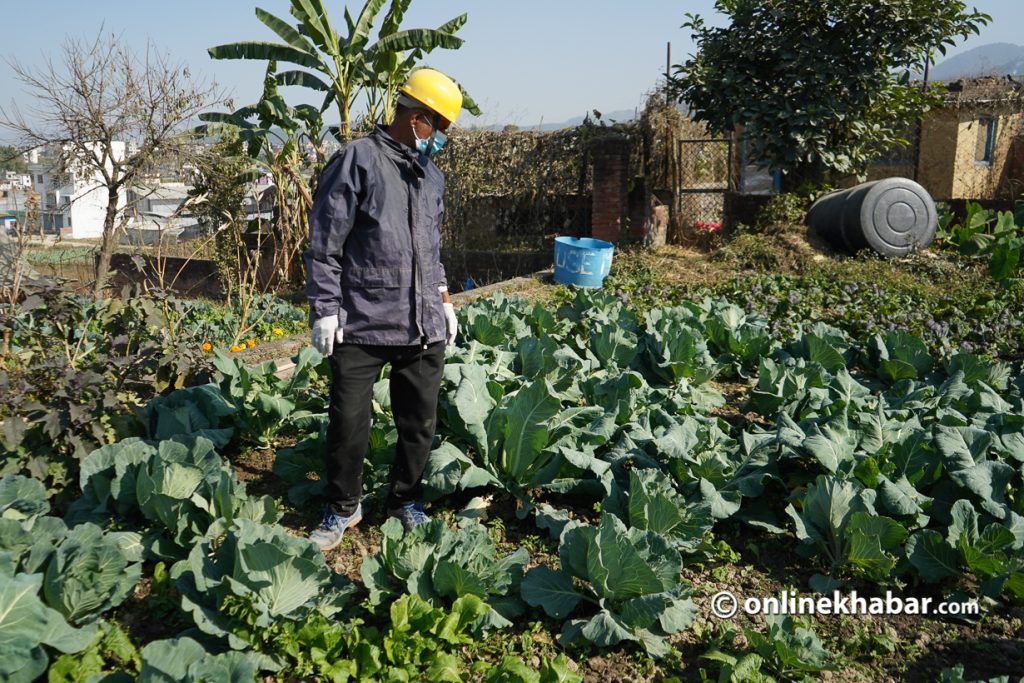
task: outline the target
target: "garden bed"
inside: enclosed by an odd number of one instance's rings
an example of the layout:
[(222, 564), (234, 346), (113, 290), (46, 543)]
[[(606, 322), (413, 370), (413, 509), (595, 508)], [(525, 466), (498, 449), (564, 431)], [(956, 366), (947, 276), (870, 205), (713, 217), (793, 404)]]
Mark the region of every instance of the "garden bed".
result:
[[(602, 291), (582, 294), (536, 277), (457, 295), (461, 340), (450, 352), (439, 408), (438, 440), (426, 478), (434, 524), (404, 536), (383, 517), (382, 497), (395, 440), (385, 382), (378, 384), (365, 478), (365, 520), (324, 558), (302, 540), (318, 519), (327, 368), (300, 331), (234, 354), (212, 351), (217, 383), (171, 392), (144, 402), (141, 440), (119, 439), (80, 460), (84, 488), (50, 499), (28, 479), (7, 478), (0, 505), (11, 528), (53, 528), (57, 555), (8, 548), (17, 577), (46, 574), (52, 585), (24, 608), (84, 635), (61, 651), (52, 640), (21, 641), (23, 662), (139, 673), (175, 659), (195, 668), (306, 680), (342, 674), (469, 680), (704, 680), (746, 671), (788, 680), (931, 680), (960, 663), (969, 681), (1024, 671), (1024, 536), (1020, 424), (1024, 421), (1020, 288), (988, 278), (984, 265), (960, 256), (921, 255), (898, 261), (834, 256), (790, 229), (771, 236), (741, 235), (723, 248), (620, 251)], [(891, 615), (715, 618), (710, 599), (725, 589), (745, 598), (834, 589), (844, 592), (953, 600), (979, 599), (981, 615), (967, 619)], [(87, 561), (57, 518), (97, 526), (97, 547), (120, 548), (121, 573), (139, 580), (107, 592), (107, 602), (83, 607), (46, 563)], [(294, 374), (255, 362), (296, 355)], [(118, 627), (128, 643), (114, 647)], [(161, 614), (159, 629), (144, 617)]]

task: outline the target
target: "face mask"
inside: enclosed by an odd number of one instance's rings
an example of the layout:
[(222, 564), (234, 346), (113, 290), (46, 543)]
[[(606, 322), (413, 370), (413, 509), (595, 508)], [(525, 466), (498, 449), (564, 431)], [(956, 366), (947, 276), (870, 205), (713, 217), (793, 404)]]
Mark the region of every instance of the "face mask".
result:
[(442, 149), (446, 142), (447, 138), (445, 134), (439, 131), (435, 131), (430, 140), (422, 141), (424, 145), (417, 144), (418, 149), (429, 157), (433, 157), (435, 155)]
[(443, 147), (447, 140), (447, 136), (435, 128), (429, 138), (419, 138), (413, 126), (413, 131), (416, 142), (416, 149), (422, 154), (432, 157), (438, 153)]

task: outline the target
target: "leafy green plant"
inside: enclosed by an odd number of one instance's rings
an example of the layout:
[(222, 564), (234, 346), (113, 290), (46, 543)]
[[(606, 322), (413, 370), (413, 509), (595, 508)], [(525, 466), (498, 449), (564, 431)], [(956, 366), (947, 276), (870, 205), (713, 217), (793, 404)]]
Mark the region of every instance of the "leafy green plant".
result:
[[(799, 500), (800, 512), (791, 504), (786, 511), (795, 522), (797, 536), (803, 545), (813, 547), (825, 557), (832, 573), (847, 564), (862, 571), (876, 581), (885, 583), (896, 564), (902, 543), (907, 537), (907, 531), (896, 521), (876, 514), (874, 507), (875, 490), (865, 488), (855, 480), (845, 480), (819, 475)], [(824, 577), (817, 575), (812, 578), (812, 587), (823, 589), (830, 584)]]
[(721, 370), (709, 353), (706, 340), (693, 311), (684, 307), (667, 309), (654, 309), (645, 315), (646, 329), (644, 343), (646, 367), (654, 379), (664, 384), (673, 385), (685, 378), (696, 384), (701, 384), (713, 378)]
[(936, 233), (936, 240), (943, 246), (950, 247), (967, 255), (973, 255), (981, 252), (988, 241), (991, 225), (995, 220), (996, 212), (982, 207), (978, 202), (968, 201), (965, 205), (965, 219), (961, 222), (957, 222), (955, 214), (946, 210), (940, 217)]
[(277, 376), (277, 366), (272, 360), (252, 368), (219, 352), (215, 353), (214, 365), (221, 374), (220, 386), (224, 396), (236, 409), (231, 416), (240, 437), (262, 447), (268, 447), (282, 426), (290, 420), (308, 416), (314, 412), (323, 412), (322, 399), (307, 394), (312, 375), (323, 358), (313, 347), (304, 347), (295, 360), (296, 366), (290, 375), (283, 379)]
[(364, 559), (360, 571), (365, 585), (369, 591), (371, 604), (378, 605), (404, 591), (415, 593), (435, 605), (467, 595), (475, 595), (485, 602), (487, 610), (475, 626), (485, 628), (503, 628), (511, 625), (511, 620), (522, 612), (523, 607), (518, 595), (523, 568), (530, 559), (526, 549), (521, 547), (513, 553), (501, 556), (485, 527), (479, 524), (470, 524), (453, 531), (441, 519), (434, 519), (405, 534), (398, 519), (390, 519), (382, 527), (381, 552)]
[(751, 651), (745, 654), (730, 654), (714, 647), (701, 657), (722, 663), (720, 681), (773, 681), (775, 676), (787, 681), (807, 680), (808, 675), (834, 668), (837, 658), (835, 654), (827, 650), (809, 623), (786, 615), (764, 615), (766, 628), (763, 633), (749, 627), (743, 630)]
[(902, 332), (895, 331), (874, 337), (869, 344), (870, 359), (876, 364), (876, 371), (881, 378), (892, 383), (902, 379), (923, 379), (934, 363), (925, 344), (918, 337)]
[(541, 659), (540, 670), (536, 671), (531, 668), (519, 658), (511, 656), (504, 657), (497, 666), (489, 667), (485, 681), (489, 683), (582, 683), (583, 677), (570, 669), (569, 660), (564, 653), (552, 658)]
[(133, 532), (105, 532), (95, 525), (87, 523), (71, 528), (62, 540), (45, 571), (44, 595), (48, 604), (61, 612), (69, 623), (77, 625), (90, 622), (102, 614), (122, 603), (131, 593), (140, 579), (143, 548), (140, 535)]
[(205, 384), (176, 390), (167, 395), (157, 396), (150, 400), (142, 411), (140, 416), (146, 427), (146, 434), (151, 440), (162, 441), (178, 436), (201, 436), (208, 439), (219, 449), (229, 444), (234, 432), (229, 419), (237, 410), (236, 406), (227, 401), (216, 384)]
[(597, 613), (572, 619), (565, 623), (559, 639), (564, 645), (582, 638), (600, 647), (612, 646), (625, 640), (638, 642), (654, 657), (664, 656), (669, 650), (665, 637), (687, 628), (695, 617), (695, 609), (689, 597), (689, 587), (680, 580), (681, 561), (678, 553), (660, 535), (638, 529), (628, 529), (613, 515), (603, 513), (598, 527), (571, 522), (563, 529), (559, 551), (562, 569), (554, 570), (542, 565), (529, 569), (522, 583), (522, 598), (530, 605), (543, 608), (548, 615), (556, 619), (566, 619), (584, 603)]
[(117, 680), (115, 673), (122, 676), (137, 675), (141, 665), (141, 656), (137, 647), (121, 627), (115, 623), (100, 622), (98, 630), (91, 644), (82, 651), (57, 657), (47, 671), (47, 680), (56, 683), (86, 683), (94, 677), (108, 674), (103, 680)]
[(30, 522), (48, 513), (51, 509), (45, 486), (38, 480), (19, 475), (6, 475), (0, 478), (0, 519), (18, 522)]
[(255, 680), (259, 671), (274, 670), (278, 667), (266, 658), (251, 652), (229, 651), (217, 654), (209, 652), (204, 645), (189, 637), (179, 637), (174, 639), (154, 641), (146, 645), (141, 652), (141, 663), (138, 679), (141, 683), (159, 683), (165, 681), (185, 681), (197, 683), (201, 681), (244, 681)]
[(82, 496), (69, 509), (69, 520), (103, 520), (111, 517), (154, 525), (156, 534), (147, 540), (151, 551), (161, 557), (176, 559), (185, 556), (202, 537), (212, 529), (223, 529), (239, 518), (264, 523), (275, 523), (281, 515), (270, 497), (249, 497), (235, 473), (215, 451), (212, 442), (203, 437), (176, 437), (153, 446), (139, 439), (130, 439), (94, 451), (82, 464)]
[(758, 371), (757, 385), (752, 389), (744, 408), (769, 418), (781, 413), (800, 419), (820, 410), (830, 403), (830, 391), (831, 377), (820, 364), (799, 359), (780, 362), (768, 357), (762, 359)]
[(724, 356), (720, 360), (732, 362), (734, 366), (734, 372), (741, 373), (747, 369), (756, 368), (761, 358), (769, 354), (775, 343), (769, 331), (767, 321), (755, 315), (748, 315), (739, 307), (722, 300), (714, 301), (706, 300), (705, 305), (713, 307), (704, 324), (709, 344)]
[(662, 416), (662, 424), (645, 433), (638, 430), (630, 434), (631, 440), (654, 454), (659, 467), (672, 475), (676, 487), (690, 502), (691, 512), (699, 519), (703, 514), (698, 501), (707, 507), (714, 519), (724, 519), (733, 515), (740, 509), (742, 497), (755, 498), (761, 496), (764, 480), (774, 475), (772, 447), (764, 437), (744, 434), (742, 445), (730, 437), (725, 425), (714, 418)]
[(488, 381), (482, 369), (464, 365), (450, 376), (457, 384), (447, 400), (447, 421), (454, 436), (477, 455), (476, 461), (452, 446), (437, 454), (429, 476), (432, 488), (443, 487), (450, 492), (457, 485), (468, 487), (498, 483), (524, 501), (530, 500), (526, 490), (532, 487), (553, 485), (556, 481), (564, 479), (574, 482), (590, 473), (598, 475), (604, 468), (594, 462), (593, 449), (606, 442), (614, 430), (614, 419), (605, 415), (603, 408), (579, 406), (563, 409), (563, 395), (543, 376), (505, 395), (499, 387)]
[(987, 679), (967, 679), (965, 673), (965, 668), (963, 664), (957, 664), (954, 666), (943, 669), (938, 680), (941, 683), (1010, 683), (1011, 676), (999, 676)]
[[(675, 490), (672, 478), (657, 469), (634, 469), (629, 471), (629, 489), (622, 521), (631, 528), (652, 532), (666, 539), (672, 547), (683, 553), (695, 553), (709, 533), (713, 524), (711, 505), (706, 502), (690, 503)], [(602, 509), (618, 513), (607, 499)]]
[(1009, 526), (993, 522), (981, 528), (981, 517), (968, 500), (960, 499), (951, 508), (951, 521), (944, 539), (939, 532), (932, 530), (917, 531), (907, 542), (908, 559), (923, 579), (932, 582), (959, 577), (966, 568), (983, 580), (981, 587), (983, 594), (994, 597), (1005, 591), (1019, 598), (1024, 598), (1024, 545)]
[(277, 620), (265, 627), (254, 630), (259, 648), (283, 664), (282, 672), (303, 680), (352, 681), (361, 680), (425, 680), (458, 682), (465, 680), (466, 672), (462, 658), (455, 653), (460, 649), (474, 643), (473, 626), (488, 610), (488, 606), (472, 594), (456, 599), (449, 610), (432, 606), (416, 594), (406, 594), (389, 603), (388, 618), (381, 628), (374, 626), (364, 627), (364, 620), (356, 618), (343, 624), (312, 611), (301, 620)]
[[(188, 558), (175, 564), (171, 572), (182, 595), (182, 608), (191, 615), (200, 631), (216, 637), (225, 638), (232, 648), (245, 649), (256, 639), (255, 630), (265, 628), (276, 619), (303, 619), (310, 611), (319, 611), (326, 616), (334, 615), (344, 606), (354, 589), (343, 578), (329, 569), (320, 550), (308, 539), (292, 536), (279, 526), (268, 526), (245, 519), (235, 519), (230, 526), (199, 541), (192, 548)], [(241, 603), (256, 616), (251, 623), (234, 615), (227, 607)]]
[(983, 208), (977, 202), (966, 202), (966, 218), (961, 222), (956, 222), (952, 213), (943, 214), (937, 236), (945, 247), (970, 257), (987, 257), (989, 273), (995, 281), (1005, 281), (1011, 278), (1017, 278), (1022, 267), (1021, 254), (1024, 249), (1024, 202), (1018, 201), (1013, 212), (1006, 211), (998, 212)]
[(97, 628), (95, 624), (81, 628), (75, 628), (69, 625), (58, 611), (46, 606), (40, 595), (44, 577), (40, 574), (12, 573), (11, 568), (0, 560), (0, 650), (5, 654), (0, 660), (0, 676), (9, 681), (28, 683), (35, 680), (46, 671), (50, 656), (48, 651), (55, 650), (65, 653), (76, 653), (88, 647), (96, 634)]

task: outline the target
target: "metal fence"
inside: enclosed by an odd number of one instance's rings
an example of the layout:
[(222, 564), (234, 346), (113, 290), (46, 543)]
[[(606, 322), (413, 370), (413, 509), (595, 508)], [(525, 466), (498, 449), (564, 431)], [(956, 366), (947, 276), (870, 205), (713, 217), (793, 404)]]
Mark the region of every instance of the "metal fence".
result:
[(675, 202), (674, 211), (678, 217), (677, 222), (683, 231), (718, 230), (724, 222), (724, 194), (733, 190), (732, 175), (730, 171), (733, 148), (731, 140), (721, 138), (679, 139), (677, 146), (676, 176), (674, 184)]

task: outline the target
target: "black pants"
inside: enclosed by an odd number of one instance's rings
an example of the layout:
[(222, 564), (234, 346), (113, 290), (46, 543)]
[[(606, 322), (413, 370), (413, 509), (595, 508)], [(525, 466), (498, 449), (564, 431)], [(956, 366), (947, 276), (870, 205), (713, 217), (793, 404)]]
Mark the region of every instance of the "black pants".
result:
[(387, 503), (389, 509), (420, 500), (422, 496), (421, 477), (427, 461), (435, 432), (437, 400), (444, 366), (445, 345), (443, 341), (427, 346), (381, 346), (337, 344), (330, 359), (332, 374), (327, 439), (325, 455), (328, 504), (334, 512), (347, 516), (355, 510), (361, 498), (363, 465), (368, 446), (372, 406), (372, 389), (385, 363), (391, 363), (390, 386), (392, 410), (398, 435), (396, 455), (391, 469)]

